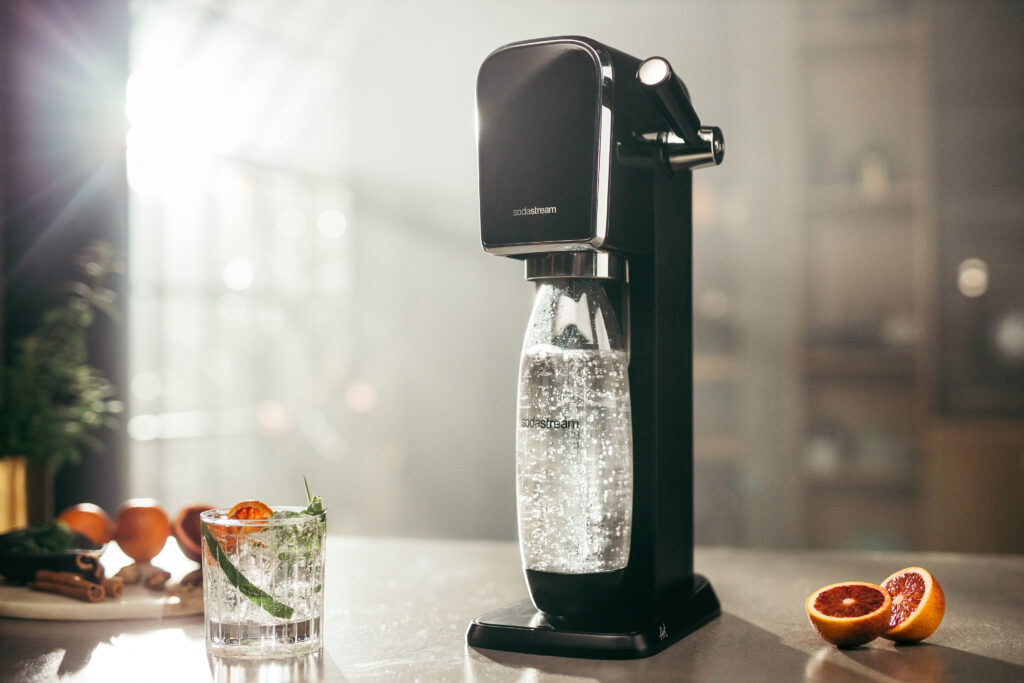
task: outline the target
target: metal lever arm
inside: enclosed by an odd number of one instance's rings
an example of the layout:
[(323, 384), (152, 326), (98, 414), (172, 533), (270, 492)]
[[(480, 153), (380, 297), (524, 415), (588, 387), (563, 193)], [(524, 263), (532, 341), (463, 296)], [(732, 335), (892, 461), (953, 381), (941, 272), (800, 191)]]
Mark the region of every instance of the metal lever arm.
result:
[(638, 68), (636, 77), (666, 121), (671, 132), (660, 133), (657, 137), (664, 161), (674, 170), (692, 169), (720, 164), (724, 156), (724, 138), (720, 129), (716, 127), (702, 127), (698, 116), (693, 108), (685, 85), (675, 74), (667, 60), (660, 57), (652, 57), (643, 61)]
[(698, 142), (697, 132), (702, 127), (699, 118), (693, 108), (687, 91), (682, 81), (676, 76), (667, 60), (660, 57), (652, 57), (643, 61), (638, 68), (637, 77), (641, 84), (645, 86), (655, 105), (661, 112), (673, 132), (686, 143), (693, 144)]

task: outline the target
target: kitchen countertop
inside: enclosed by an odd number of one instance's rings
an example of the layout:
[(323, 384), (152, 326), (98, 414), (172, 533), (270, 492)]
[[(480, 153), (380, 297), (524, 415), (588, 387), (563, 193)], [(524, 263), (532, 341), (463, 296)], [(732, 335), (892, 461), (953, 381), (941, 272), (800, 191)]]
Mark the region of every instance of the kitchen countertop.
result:
[[(71, 622), (0, 619), (0, 677), (4, 680), (188, 681), (361, 680), (410, 681), (741, 681), (746, 680), (869, 681), (1024, 681), (1024, 555), (1009, 556), (914, 553), (825, 552), (719, 548), (697, 548), (696, 570), (709, 578), (720, 599), (723, 615), (656, 656), (628, 661), (583, 660), (475, 650), (465, 645), (465, 630), (473, 617), (526, 596), (517, 547), (511, 542), (350, 538), (331, 536), (328, 541), (324, 652), (295, 660), (244, 662), (207, 658), (201, 616), (148, 621)], [(817, 587), (843, 580), (877, 581), (911, 564), (927, 567), (941, 583), (947, 599), (946, 617), (937, 632), (922, 645), (897, 646), (883, 638), (853, 650), (839, 650), (821, 640), (810, 627), (802, 603)]]

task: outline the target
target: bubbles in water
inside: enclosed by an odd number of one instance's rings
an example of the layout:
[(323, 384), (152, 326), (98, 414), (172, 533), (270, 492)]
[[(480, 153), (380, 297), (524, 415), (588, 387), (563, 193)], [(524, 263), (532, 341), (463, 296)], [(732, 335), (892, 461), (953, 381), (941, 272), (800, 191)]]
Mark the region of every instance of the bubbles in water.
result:
[(517, 427), (517, 488), (520, 542), (526, 569), (570, 574), (604, 572), (625, 568), (629, 558), (632, 504), (632, 429), (626, 354), (619, 350), (567, 349), (540, 343), (524, 350), (521, 367)]

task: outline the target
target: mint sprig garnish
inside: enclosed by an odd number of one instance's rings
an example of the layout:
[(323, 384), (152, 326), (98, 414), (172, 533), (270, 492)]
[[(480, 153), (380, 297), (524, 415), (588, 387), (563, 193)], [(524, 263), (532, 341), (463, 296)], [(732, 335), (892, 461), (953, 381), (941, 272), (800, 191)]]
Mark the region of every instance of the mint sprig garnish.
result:
[(324, 513), (326, 509), (324, 508), (322, 500), (320, 496), (315, 496), (311, 495), (310, 489), (308, 484), (308, 480), (303, 476), (307, 497), (308, 505), (302, 512), (303, 514), (316, 515), (320, 515)]
[(201, 526), (203, 536), (211, 553), (225, 574), (229, 582), (241, 593), (252, 602), (258, 605), (273, 616), (283, 619), (290, 619), (294, 612), (293, 608), (280, 602), (253, 584), (232, 564), (216, 539), (210, 531), (206, 523), (202, 522)]

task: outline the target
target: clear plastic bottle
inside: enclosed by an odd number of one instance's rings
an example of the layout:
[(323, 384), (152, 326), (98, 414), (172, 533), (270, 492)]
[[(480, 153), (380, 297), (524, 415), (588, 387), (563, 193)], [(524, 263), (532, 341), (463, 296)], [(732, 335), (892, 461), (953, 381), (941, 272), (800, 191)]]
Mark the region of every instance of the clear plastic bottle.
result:
[[(517, 489), (519, 533), (522, 557), (535, 602), (541, 610), (535, 578), (586, 575), (621, 572), (629, 561), (633, 488), (632, 435), (627, 357), (622, 335), (603, 285), (596, 280), (574, 278), (547, 280), (538, 289), (521, 356), (517, 425)], [(551, 583), (552, 594), (565, 591)]]

